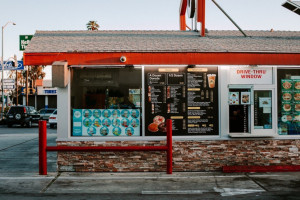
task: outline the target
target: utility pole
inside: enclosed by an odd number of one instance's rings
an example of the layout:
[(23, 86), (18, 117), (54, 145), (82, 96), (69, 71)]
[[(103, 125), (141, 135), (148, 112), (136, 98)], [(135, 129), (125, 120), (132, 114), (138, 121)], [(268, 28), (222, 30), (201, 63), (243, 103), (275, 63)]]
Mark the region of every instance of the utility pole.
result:
[(3, 51), (4, 47), (3, 42), (4, 44), (4, 35), (3, 37), (5, 27), (10, 23), (13, 25), (17, 25), (13, 22), (8, 22), (3, 26), (2, 27), (2, 55), (1, 59), (2, 69), (2, 87), (1, 85), (2, 89), (2, 102), (1, 115), (1, 119), (3, 118), (4, 110), (4, 81), (3, 83), (4, 75), (4, 55)]
[(16, 104), (18, 107), (18, 73), (16, 69)]

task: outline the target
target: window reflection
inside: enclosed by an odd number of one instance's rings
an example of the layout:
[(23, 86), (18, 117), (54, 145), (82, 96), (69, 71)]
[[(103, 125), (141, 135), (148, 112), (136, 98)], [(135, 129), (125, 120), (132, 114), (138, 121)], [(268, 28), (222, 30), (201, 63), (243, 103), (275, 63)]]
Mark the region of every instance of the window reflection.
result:
[(72, 136), (100, 136), (104, 137), (133, 136), (140, 136), (141, 130), (141, 82), (141, 69), (129, 68), (72, 68), (71, 93), (72, 117)]

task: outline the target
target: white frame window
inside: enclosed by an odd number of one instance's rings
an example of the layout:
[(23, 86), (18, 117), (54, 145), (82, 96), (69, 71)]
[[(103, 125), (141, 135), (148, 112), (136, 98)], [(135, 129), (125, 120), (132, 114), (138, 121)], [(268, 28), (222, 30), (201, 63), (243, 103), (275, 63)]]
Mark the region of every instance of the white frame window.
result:
[[(276, 90), (276, 67), (271, 66), (265, 67), (267, 66), (255, 67), (255, 68), (248, 66), (219, 66), (220, 72), (219, 73), (222, 78), (220, 82), (220, 105), (221, 103), (220, 114), (222, 120), (221, 123), (221, 128), (222, 132), (220, 136), (225, 137), (274, 137), (278, 136), (277, 131), (277, 114), (276, 107), (277, 103)], [(230, 133), (229, 128), (229, 89), (249, 89), (251, 92), (251, 99), (250, 114), (251, 114), (249, 119), (250, 123), (250, 127), (248, 133)], [(272, 90), (272, 106), (271, 110), (272, 114), (272, 129), (264, 129), (254, 130), (254, 90)], [(264, 69), (268, 69), (267, 76), (267, 80), (265, 84), (262, 80), (259, 82), (254, 80), (250, 81), (244, 81), (238, 85), (239, 81), (232, 76), (232, 69), (243, 69), (247, 70), (252, 69), (259, 70)], [(255, 84), (258, 82), (259, 84)]]

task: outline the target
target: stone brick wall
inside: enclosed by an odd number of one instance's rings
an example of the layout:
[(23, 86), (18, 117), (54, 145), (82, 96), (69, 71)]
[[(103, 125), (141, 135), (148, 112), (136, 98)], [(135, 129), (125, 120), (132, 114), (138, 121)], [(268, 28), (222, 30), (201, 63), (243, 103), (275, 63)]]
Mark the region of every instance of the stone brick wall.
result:
[[(278, 165), (300, 165), (300, 155), (299, 151), (300, 145), (300, 140), (214, 140), (212, 141), (173, 141), (173, 171), (183, 172), (186, 171), (220, 171), (222, 166), (243, 165), (257, 166)], [(58, 171), (99, 172), (162, 172), (166, 171), (166, 152), (159, 152), (155, 151), (145, 152), (137, 151), (139, 152), (58, 152)], [(165, 145), (165, 141), (120, 141), (116, 142), (57, 142), (57, 146), (144, 146)]]

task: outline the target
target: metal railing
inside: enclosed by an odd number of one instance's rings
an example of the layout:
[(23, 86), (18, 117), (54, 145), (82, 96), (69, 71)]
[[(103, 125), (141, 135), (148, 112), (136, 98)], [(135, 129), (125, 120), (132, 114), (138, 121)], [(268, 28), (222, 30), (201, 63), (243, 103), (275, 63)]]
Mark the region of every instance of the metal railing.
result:
[(70, 152), (79, 151), (83, 152), (108, 151), (167, 151), (167, 174), (172, 174), (172, 120), (168, 119), (167, 122), (167, 142), (165, 146), (47, 146), (47, 124), (45, 120), (40, 120), (39, 123), (39, 175), (47, 175), (47, 151), (72, 151)]

